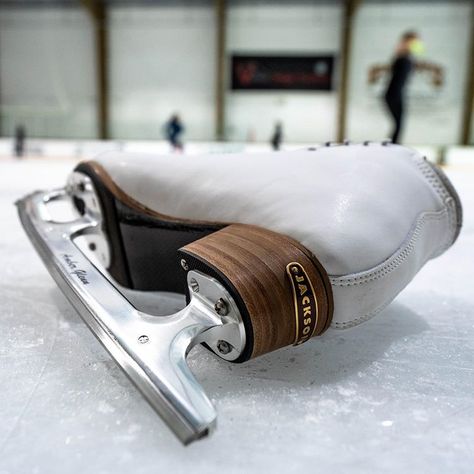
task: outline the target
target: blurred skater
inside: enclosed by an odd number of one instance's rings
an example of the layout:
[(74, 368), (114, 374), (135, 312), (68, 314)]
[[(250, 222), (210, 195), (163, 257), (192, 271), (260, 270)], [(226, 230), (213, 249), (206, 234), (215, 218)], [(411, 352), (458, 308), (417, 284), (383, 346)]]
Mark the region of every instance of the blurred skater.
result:
[(283, 140), (283, 134), (282, 123), (279, 121), (275, 123), (275, 127), (270, 141), (272, 148), (276, 151), (280, 150), (281, 145)]
[(397, 47), (396, 52), (396, 56), (391, 66), (391, 76), (384, 98), (389, 111), (393, 119), (394, 125), (391, 138), (393, 143), (399, 143), (399, 140), (404, 117), (405, 99), (405, 91), (407, 83), (414, 66), (414, 56), (419, 53), (422, 46), (421, 42), (417, 33), (412, 30), (403, 34)]
[(24, 156), (25, 151), (26, 131), (24, 126), (23, 125), (19, 125), (15, 128), (14, 143), (14, 153), (17, 158), (20, 158)]
[(178, 114), (174, 114), (166, 124), (165, 127), (165, 131), (166, 137), (171, 146), (173, 151), (182, 152), (184, 147), (181, 138), (181, 136), (184, 130), (184, 127), (182, 123)]
[(439, 64), (429, 61), (421, 61), (417, 58), (424, 52), (424, 46), (419, 36), (416, 32), (410, 31), (403, 35), (397, 47), (395, 60), (390, 64), (386, 65), (376, 64), (369, 69), (368, 80), (369, 84), (376, 83), (381, 77), (387, 73), (391, 76), (384, 97), (385, 102), (394, 121), (394, 127), (392, 135), (392, 143), (398, 143), (403, 122), (405, 99), (404, 92), (410, 75), (414, 72), (424, 72), (429, 74), (426, 77), (430, 78), (431, 83), (434, 88), (438, 89), (443, 87), (445, 80), (444, 68)]

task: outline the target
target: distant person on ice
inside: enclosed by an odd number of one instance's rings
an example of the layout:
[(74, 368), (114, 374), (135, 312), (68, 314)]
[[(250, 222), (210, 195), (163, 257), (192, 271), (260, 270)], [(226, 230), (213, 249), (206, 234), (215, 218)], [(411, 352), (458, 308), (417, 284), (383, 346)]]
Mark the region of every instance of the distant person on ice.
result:
[(274, 130), (271, 139), (270, 143), (271, 143), (273, 150), (277, 151), (280, 150), (281, 145), (283, 140), (283, 132), (282, 123), (278, 121), (279, 122), (276, 122)]
[(25, 152), (26, 131), (24, 126), (23, 125), (19, 125), (15, 128), (14, 143), (14, 152), (16, 157), (20, 158), (24, 156)]
[(370, 72), (369, 82), (375, 82), (382, 73), (389, 71), (390, 75), (390, 79), (384, 97), (384, 101), (393, 120), (393, 129), (391, 135), (392, 143), (399, 143), (401, 130), (403, 124), (405, 104), (405, 93), (408, 80), (413, 70), (416, 66), (415, 57), (423, 52), (424, 47), (417, 32), (413, 31), (409, 31), (403, 34), (397, 46), (394, 61), (388, 66), (376, 66)]
[(178, 114), (174, 114), (166, 124), (165, 127), (165, 131), (166, 137), (171, 146), (173, 151), (183, 152), (183, 144), (181, 138), (181, 136), (184, 130), (184, 127), (182, 123)]
[(401, 36), (396, 50), (395, 57), (392, 63), (387, 65), (377, 65), (371, 68), (369, 72), (369, 84), (375, 83), (384, 73), (389, 73), (390, 79), (384, 97), (384, 101), (393, 120), (392, 143), (399, 143), (400, 139), (400, 134), (403, 124), (405, 104), (405, 93), (408, 80), (414, 69), (430, 71), (433, 76), (433, 84), (437, 87), (441, 86), (443, 81), (442, 74), (442, 68), (434, 64), (423, 62), (415, 62), (415, 57), (419, 55), (423, 52), (424, 48), (419, 36), (415, 31), (408, 31)]

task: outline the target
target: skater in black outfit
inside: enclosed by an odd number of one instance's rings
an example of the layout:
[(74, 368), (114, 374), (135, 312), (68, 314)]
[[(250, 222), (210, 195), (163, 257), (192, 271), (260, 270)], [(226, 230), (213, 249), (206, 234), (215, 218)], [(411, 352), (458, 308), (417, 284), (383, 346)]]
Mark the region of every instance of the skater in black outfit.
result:
[(397, 48), (397, 55), (391, 66), (391, 78), (384, 97), (387, 107), (393, 118), (394, 122), (394, 126), (392, 134), (392, 143), (398, 143), (403, 122), (404, 112), (404, 92), (409, 78), (415, 63), (413, 57), (414, 50), (418, 49), (420, 42), (417, 32), (408, 32), (403, 35)]

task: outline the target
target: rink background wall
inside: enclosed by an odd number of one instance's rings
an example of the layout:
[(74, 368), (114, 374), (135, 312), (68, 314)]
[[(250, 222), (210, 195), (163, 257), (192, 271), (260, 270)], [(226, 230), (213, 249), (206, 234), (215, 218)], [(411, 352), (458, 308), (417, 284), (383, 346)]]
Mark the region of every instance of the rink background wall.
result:
[[(186, 125), (186, 140), (208, 141), (215, 139), (215, 30), (213, 2), (209, 0), (192, 2), (165, 2), (159, 6), (110, 7), (109, 12), (111, 137), (118, 139), (163, 139), (162, 125), (172, 112), (180, 112)], [(409, 28), (418, 29), (426, 43), (425, 59), (438, 63), (445, 68), (445, 85), (439, 90), (432, 88), (423, 76), (413, 79), (409, 93), (409, 109), (405, 138), (406, 143), (433, 145), (457, 143), (460, 135), (461, 107), (464, 100), (470, 12), (474, 7), (470, 1), (398, 2), (377, 2), (366, 0), (357, 15), (355, 25), (348, 108), (347, 137), (353, 140), (376, 139), (387, 137), (390, 127), (380, 96), (384, 85), (368, 86), (367, 69), (375, 63), (388, 62), (399, 34)], [(0, 14), (0, 86), (2, 135), (11, 137), (16, 123), (25, 123), (29, 136), (63, 138), (97, 138), (93, 31), (90, 19), (83, 8), (2, 8)], [(228, 1), (227, 60), (233, 53), (292, 54), (339, 54), (342, 9), (339, 2), (270, 2)], [(286, 142), (318, 142), (334, 139), (336, 134), (337, 84), (339, 69), (336, 62), (335, 87), (334, 92), (226, 92), (226, 137), (232, 141), (248, 140), (267, 141), (276, 120), (283, 120)]]
[(467, 63), (472, 2), (453, 2), (415, 3), (417, 2), (394, 3), (390, 2), (384, 4), (369, 2), (364, 4), (357, 16), (354, 36), (348, 123), (348, 136), (352, 139), (377, 139), (387, 135), (390, 128), (383, 102), (379, 99), (383, 92), (382, 82), (378, 87), (368, 86), (367, 75), (369, 67), (375, 63), (386, 63), (393, 53), (394, 47), (401, 33), (408, 29), (414, 29), (419, 32), (425, 44), (426, 52), (420, 59), (441, 65), (445, 72), (445, 84), (438, 90), (430, 85), (427, 74), (412, 76), (408, 91), (408, 110), (403, 139), (408, 143), (441, 144), (449, 144), (458, 142), (461, 126), (462, 111), (467, 75)]
[[(290, 54), (326, 54), (338, 56), (341, 33), (340, 28), (340, 18), (342, 10), (338, 1), (331, 5), (312, 4), (294, 5), (272, 5), (246, 2), (242, 5), (230, 3), (228, 17), (228, 34), (227, 49), (229, 60), (232, 53)], [(254, 136), (258, 142), (269, 140), (275, 120), (283, 120), (285, 139), (289, 141), (322, 141), (334, 139), (336, 130), (337, 92), (293, 92), (289, 93), (273, 91), (241, 91), (233, 92), (229, 90), (227, 94), (226, 114), (227, 118), (227, 135), (234, 140), (245, 140), (249, 134)]]
[(12, 135), (16, 123), (23, 123), (31, 136), (52, 137), (88, 138), (96, 136), (94, 50), (92, 25), (84, 9), (80, 8), (54, 8), (10, 9), (2, 8), (0, 15), (0, 71), (1, 117), (3, 135)]
[(167, 4), (163, 7), (131, 7), (110, 9), (110, 24), (111, 122), (112, 137), (121, 138), (163, 138), (162, 126), (173, 112), (179, 112), (186, 127), (186, 139), (191, 140), (209, 140), (213, 138), (214, 130), (215, 62), (215, 32), (213, 3), (209, 1), (184, 7)]

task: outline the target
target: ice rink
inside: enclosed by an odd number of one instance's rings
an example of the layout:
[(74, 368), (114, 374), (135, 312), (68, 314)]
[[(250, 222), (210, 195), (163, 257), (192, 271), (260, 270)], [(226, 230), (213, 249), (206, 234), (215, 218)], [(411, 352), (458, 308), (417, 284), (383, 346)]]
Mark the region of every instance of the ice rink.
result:
[(0, 157), (1, 280), (0, 351), (0, 474), (15, 473), (183, 473), (348, 472), (406, 472), (473, 473), (474, 453), (474, 163), (457, 162), (444, 168), (459, 192), (464, 208), (464, 225), (457, 243), (444, 255), (426, 265), (411, 284), (378, 317), (355, 328), (331, 332), (298, 348), (290, 347), (238, 366), (226, 363), (198, 346), (189, 357), (191, 368), (215, 404), (219, 415), (217, 429), (212, 437), (183, 448), (94, 337), (54, 283), (21, 228), (13, 201), (35, 189), (61, 186), (76, 160), (69, 158), (33, 158), (19, 161)]

